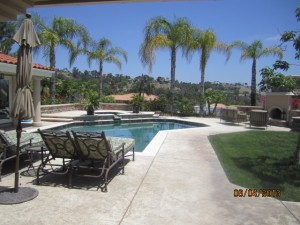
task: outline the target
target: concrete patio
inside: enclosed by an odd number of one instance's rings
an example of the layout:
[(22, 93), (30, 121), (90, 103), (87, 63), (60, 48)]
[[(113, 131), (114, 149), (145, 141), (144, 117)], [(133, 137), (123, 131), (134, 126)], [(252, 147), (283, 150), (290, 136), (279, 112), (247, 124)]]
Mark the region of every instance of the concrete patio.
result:
[[(245, 124), (231, 125), (220, 123), (220, 119), (192, 118), (185, 118), (185, 120), (196, 121), (210, 125), (209, 127), (195, 128), (160, 132), (153, 140), (147, 148), (146, 153), (136, 154), (136, 161), (129, 161), (125, 168), (125, 175), (116, 175), (109, 184), (107, 194), (96, 190), (97, 183), (92, 179), (74, 178), (74, 188), (67, 189), (67, 178), (58, 176), (49, 176), (44, 178), (40, 186), (35, 185), (35, 177), (22, 176), (20, 180), (21, 186), (38, 188), (39, 193), (38, 197), (31, 201), (16, 205), (0, 205), (1, 224), (87, 224), (103, 224), (108, 225), (121, 224), (125, 225), (168, 224), (253, 224), (300, 224), (300, 203), (280, 201), (274, 198), (266, 197), (244, 197), (238, 198), (234, 196), (234, 189), (245, 188), (232, 184), (228, 180), (207, 136), (220, 133), (245, 131), (250, 129)], [(14, 182), (14, 173), (2, 178), (0, 190), (13, 186)], [(267, 130), (288, 130), (290, 129), (271, 126)]]

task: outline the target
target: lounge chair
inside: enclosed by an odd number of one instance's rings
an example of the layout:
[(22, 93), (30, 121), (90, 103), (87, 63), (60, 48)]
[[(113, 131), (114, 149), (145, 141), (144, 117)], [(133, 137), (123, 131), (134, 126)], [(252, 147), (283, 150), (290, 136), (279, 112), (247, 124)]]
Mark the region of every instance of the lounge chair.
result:
[(49, 174), (64, 175), (69, 174), (69, 187), (71, 186), (72, 180), (71, 166), (72, 162), (76, 159), (77, 155), (72, 137), (68, 131), (66, 132), (50, 130), (42, 130), (38, 129), (38, 133), (39, 132), (49, 152), (49, 153), (45, 160), (39, 165), (37, 172), (37, 184), (40, 184), (40, 180), (41, 172), (45, 175)]
[[(124, 138), (106, 137), (103, 131), (99, 133), (93, 132), (76, 132), (72, 131), (73, 136), (75, 140), (76, 149), (77, 149), (80, 160), (73, 168), (74, 175), (85, 177), (98, 178), (104, 178), (104, 185), (101, 189), (106, 192), (108, 183), (108, 175), (112, 168), (119, 164), (121, 169), (121, 173), (124, 174), (124, 157), (126, 153), (130, 150), (134, 148), (134, 139)], [(134, 150), (133, 152), (133, 160), (134, 158)], [(98, 189), (101, 188), (99, 184)]]
[[(16, 132), (7, 132), (0, 130), (0, 182), (1, 180), (1, 176), (3, 164), (7, 161), (16, 157), (17, 149), (17, 143)], [(37, 145), (41, 144), (42, 140), (39, 134), (35, 133), (30, 133), (22, 132), (20, 142), (20, 155), (22, 155), (26, 153), (25, 149), (29, 146)]]

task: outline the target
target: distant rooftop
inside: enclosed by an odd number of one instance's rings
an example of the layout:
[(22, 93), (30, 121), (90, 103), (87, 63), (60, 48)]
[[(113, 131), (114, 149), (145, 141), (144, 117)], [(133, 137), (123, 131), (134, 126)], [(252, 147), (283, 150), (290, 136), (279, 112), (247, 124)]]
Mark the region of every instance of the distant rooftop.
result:
[[(132, 97), (137, 93), (127, 93), (129, 94), (117, 95), (112, 95), (110, 96), (114, 97), (117, 102), (128, 102), (132, 101)], [(144, 97), (145, 101), (147, 101), (154, 100), (158, 98), (158, 96), (154, 95), (149, 95), (145, 94)]]

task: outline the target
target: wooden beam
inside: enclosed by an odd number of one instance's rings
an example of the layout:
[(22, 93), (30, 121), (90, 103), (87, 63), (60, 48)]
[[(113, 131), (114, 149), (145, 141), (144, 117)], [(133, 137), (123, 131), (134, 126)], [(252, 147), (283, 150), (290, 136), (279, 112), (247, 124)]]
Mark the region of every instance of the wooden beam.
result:
[(8, 19), (9, 20), (15, 20), (17, 15), (17, 14), (21, 13), (23, 13), (18, 11), (18, 10), (11, 8), (8, 7), (2, 3), (0, 3), (0, 15), (3, 17)]

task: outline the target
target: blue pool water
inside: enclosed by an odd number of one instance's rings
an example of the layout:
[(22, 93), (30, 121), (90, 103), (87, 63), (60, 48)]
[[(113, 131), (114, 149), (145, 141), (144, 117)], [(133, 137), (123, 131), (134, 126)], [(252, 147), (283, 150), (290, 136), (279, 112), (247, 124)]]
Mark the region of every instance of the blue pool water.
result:
[(105, 131), (106, 136), (123, 137), (134, 138), (136, 143), (135, 144), (135, 151), (142, 152), (149, 143), (158, 132), (162, 130), (171, 130), (176, 129), (191, 128), (195, 126), (171, 122), (143, 122), (141, 123), (136, 123), (114, 124), (105, 124), (91, 125), (83, 126), (85, 125), (75, 126), (70, 126), (66, 128), (60, 130), (64, 131), (68, 130), (81, 131), (94, 132)]

